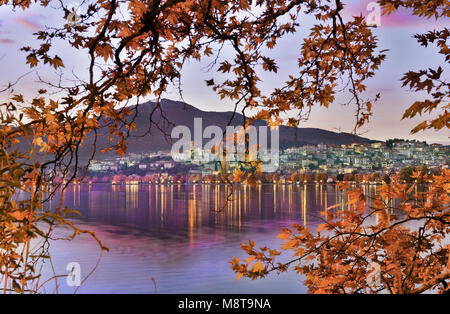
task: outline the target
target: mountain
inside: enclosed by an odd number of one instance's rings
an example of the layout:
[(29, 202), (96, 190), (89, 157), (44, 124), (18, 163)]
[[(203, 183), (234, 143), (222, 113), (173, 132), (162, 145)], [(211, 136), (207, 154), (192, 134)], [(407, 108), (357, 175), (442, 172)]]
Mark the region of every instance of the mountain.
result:
[[(153, 121), (159, 121), (157, 129), (154, 125), (151, 129), (151, 134), (146, 134), (149, 128), (149, 119), (151, 112), (155, 109), (156, 103), (152, 102), (143, 103), (138, 108), (138, 112), (134, 121), (138, 130), (132, 133), (128, 141), (128, 147), (127, 152), (132, 153), (155, 152), (161, 150), (171, 150), (171, 139), (164, 135), (159, 129), (163, 130), (170, 136), (173, 127), (179, 125), (184, 125), (190, 128), (192, 139), (194, 135), (194, 118), (202, 118), (203, 129), (210, 125), (214, 125), (219, 126), (223, 131), (233, 115), (233, 112), (225, 112), (203, 111), (183, 102), (169, 100), (164, 98), (161, 102), (161, 108), (163, 115), (158, 108), (154, 113), (152, 117)], [(295, 128), (280, 126), (280, 148), (282, 149), (307, 145), (315, 145), (319, 144), (336, 145), (356, 143), (370, 143), (369, 139), (357, 136), (347, 133), (338, 133), (317, 128)], [(244, 116), (236, 112), (230, 125), (238, 126), (243, 124)], [(99, 136), (97, 144), (100, 149), (108, 144), (106, 136)], [(113, 152), (104, 154), (98, 154), (96, 158), (101, 159), (110, 157), (115, 154)], [(266, 125), (264, 121), (255, 121), (254, 125), (259, 126)], [(87, 148), (92, 147), (92, 142), (88, 141), (84, 146)], [(161, 116), (166, 116), (170, 123), (169, 125)], [(84, 156), (89, 152), (84, 149)], [(106, 134), (106, 130), (99, 132)], [(270, 135), (269, 138), (268, 145), (270, 145)]]
[[(152, 126), (149, 134), (149, 119), (151, 112), (155, 109), (156, 103), (152, 102), (143, 103), (138, 108), (138, 112), (134, 119), (137, 129), (127, 140), (128, 144), (127, 153), (133, 153), (156, 152), (162, 150), (170, 150), (172, 145), (170, 136), (173, 126), (184, 125), (190, 129), (192, 138), (194, 137), (194, 118), (202, 118), (202, 123), (203, 129), (210, 125), (215, 125), (224, 130), (232, 117), (234, 117), (230, 125), (239, 126), (243, 124), (244, 117), (239, 113), (228, 112), (203, 111), (183, 102), (169, 100), (164, 98), (161, 103), (162, 116), (160, 110), (156, 109), (151, 119), (154, 121), (159, 121), (158, 127)], [(279, 137), (281, 149), (306, 145), (315, 145), (319, 144), (336, 145), (356, 143), (371, 143), (369, 139), (357, 136), (347, 133), (338, 133), (317, 128), (292, 128), (281, 125)], [(96, 159), (104, 159), (116, 156), (115, 152), (100, 153), (101, 149), (109, 146), (107, 128), (99, 128), (96, 146)], [(78, 165), (83, 167), (91, 156), (94, 150), (94, 141), (92, 136), (88, 136), (81, 149), (80, 147)], [(21, 141), (20, 148), (23, 152), (29, 149), (29, 141)], [(264, 126), (267, 124), (263, 121), (255, 121), (254, 126)], [(270, 134), (269, 132), (267, 143), (270, 148)], [(170, 124), (160, 117), (165, 116), (170, 122)], [(204, 139), (204, 145), (210, 139)], [(161, 130), (167, 134), (165, 136)], [(175, 139), (172, 142), (179, 140)]]

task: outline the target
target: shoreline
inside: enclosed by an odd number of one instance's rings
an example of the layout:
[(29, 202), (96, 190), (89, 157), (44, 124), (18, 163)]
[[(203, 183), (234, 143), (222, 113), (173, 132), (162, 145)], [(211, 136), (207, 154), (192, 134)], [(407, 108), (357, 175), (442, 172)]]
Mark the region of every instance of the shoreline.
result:
[[(122, 182), (94, 182), (72, 182), (68, 184), (75, 185), (91, 185), (95, 184), (116, 185), (156, 185), (160, 186), (163, 185), (167, 186), (180, 185), (192, 186), (203, 185), (225, 185), (229, 186), (230, 184), (225, 182), (197, 182), (193, 183), (189, 182), (165, 182), (161, 183), (157, 182), (138, 182), (134, 181)], [(325, 183), (313, 182), (298, 182), (272, 183), (268, 182), (253, 184), (235, 183), (237, 182), (231, 183), (231, 185), (236, 186), (247, 186), (251, 187), (258, 186), (289, 186), (322, 185), (336, 185), (340, 183), (349, 183), (352, 185), (382, 185), (382, 182), (367, 182), (345, 181), (341, 182), (329, 182)]]

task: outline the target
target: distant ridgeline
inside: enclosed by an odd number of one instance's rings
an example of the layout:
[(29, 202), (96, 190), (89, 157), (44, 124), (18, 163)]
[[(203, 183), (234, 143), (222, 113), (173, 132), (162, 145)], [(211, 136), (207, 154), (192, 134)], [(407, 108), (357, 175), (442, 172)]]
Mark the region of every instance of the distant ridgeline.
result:
[[(194, 118), (202, 118), (203, 129), (210, 125), (215, 125), (225, 129), (234, 112), (225, 112), (203, 111), (196, 108), (188, 104), (181, 102), (163, 99), (160, 104), (165, 116), (170, 121), (170, 125), (162, 119), (160, 119), (160, 110), (156, 110), (152, 118), (155, 121), (161, 121), (159, 127), (166, 132), (170, 136), (172, 128), (178, 125), (185, 125), (190, 129), (192, 134), (194, 134)], [(290, 128), (285, 126), (281, 126), (279, 135), (280, 139), (280, 149), (309, 145), (325, 144), (328, 145), (338, 145), (356, 143), (371, 143), (369, 139), (357, 136), (347, 133), (340, 133), (324, 130), (317, 128)], [(151, 130), (151, 134), (146, 134), (149, 128), (149, 117), (156, 104), (153, 102), (148, 102), (140, 105), (135, 121), (137, 131), (132, 133), (130, 138), (127, 140), (128, 144), (127, 154), (138, 154), (148, 152), (167, 151), (171, 149), (172, 142), (161, 131), (154, 127)], [(80, 157), (83, 162), (87, 160), (92, 150), (92, 140), (88, 140), (85, 144)], [(107, 129), (99, 131), (99, 136), (97, 142), (98, 151), (109, 144), (106, 136), (101, 136), (102, 133), (107, 133)], [(244, 119), (241, 114), (236, 113), (231, 124), (237, 126), (242, 125)], [(109, 152), (104, 154), (98, 153), (95, 159), (102, 159), (114, 157), (114, 152)], [(253, 125), (258, 126), (267, 125), (264, 121), (255, 121)]]

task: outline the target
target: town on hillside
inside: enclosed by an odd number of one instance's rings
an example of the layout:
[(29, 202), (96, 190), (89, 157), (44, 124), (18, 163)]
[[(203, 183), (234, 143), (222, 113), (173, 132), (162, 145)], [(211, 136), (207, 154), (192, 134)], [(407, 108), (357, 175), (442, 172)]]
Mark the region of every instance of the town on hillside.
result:
[[(416, 168), (427, 169), (448, 168), (450, 146), (416, 141), (400, 140), (396, 139), (383, 142), (374, 142), (367, 144), (357, 144), (334, 146), (325, 145), (293, 147), (280, 151), (278, 169), (277, 173), (267, 173), (261, 178), (261, 182), (283, 182), (287, 181), (308, 182), (361, 181), (373, 182), (380, 181), (384, 175), (403, 170), (406, 180)], [(104, 160), (97, 159), (91, 161), (86, 175), (91, 182), (121, 182), (126, 181), (169, 182), (218, 182), (224, 170), (219, 161), (195, 158), (195, 154), (204, 156), (212, 153), (199, 150), (190, 152), (192, 158), (185, 161), (174, 161), (170, 151), (162, 151), (128, 155)], [(226, 174), (232, 179), (233, 171), (243, 164), (238, 160), (227, 161)]]

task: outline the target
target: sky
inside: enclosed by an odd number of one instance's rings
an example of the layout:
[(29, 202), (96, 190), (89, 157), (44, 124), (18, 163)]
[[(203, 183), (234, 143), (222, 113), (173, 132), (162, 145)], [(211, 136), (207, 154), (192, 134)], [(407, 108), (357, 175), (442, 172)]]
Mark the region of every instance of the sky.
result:
[[(417, 33), (423, 33), (429, 30), (449, 25), (447, 21), (427, 20), (413, 16), (405, 9), (388, 16), (380, 16), (380, 26), (373, 31), (378, 36), (380, 49), (389, 49), (386, 60), (373, 79), (368, 82), (368, 95), (381, 94), (381, 100), (374, 105), (373, 114), (369, 124), (358, 130), (362, 135), (371, 139), (384, 140), (391, 138), (415, 139), (432, 143), (450, 144), (449, 132), (446, 128), (438, 132), (431, 130), (411, 135), (410, 130), (421, 121), (421, 119), (401, 120), (404, 111), (420, 96), (402, 87), (401, 78), (406, 71), (424, 69), (440, 65), (444, 67), (444, 73), (450, 70), (433, 46), (427, 48), (421, 47), (412, 36)], [(0, 85), (4, 85), (27, 73), (16, 88), (31, 94), (36, 84), (37, 74), (47, 78), (55, 78), (54, 74), (40, 68), (30, 73), (24, 61), (27, 54), (18, 50), (23, 46), (37, 44), (32, 34), (46, 26), (62, 25), (64, 21), (62, 15), (58, 10), (36, 7), (26, 11), (19, 10), (14, 12), (8, 7), (1, 6), (0, 11)], [(231, 102), (222, 100), (206, 85), (204, 81), (214, 77), (214, 72), (208, 72), (204, 69), (208, 61), (188, 63), (183, 71), (183, 100), (204, 111), (232, 111), (234, 106)], [(300, 30), (297, 34), (281, 40), (276, 48), (270, 53), (278, 62), (279, 70), (276, 75), (263, 75), (261, 85), (263, 90), (267, 91), (283, 82), (296, 64), (303, 38), (313, 24), (311, 19), (305, 18), (300, 21)], [(337, 96), (337, 101), (328, 109), (316, 107), (312, 109), (309, 120), (301, 123), (299, 127), (315, 127), (334, 131), (351, 132), (355, 122), (354, 112), (355, 107), (342, 105), (346, 99), (346, 95)], [(85, 52), (73, 53), (73, 49), (67, 54), (67, 49), (63, 45), (55, 47), (55, 52), (63, 58), (67, 70), (82, 76), (86, 69), (88, 60)], [(366, 15), (371, 12), (366, 8), (370, 1), (347, 0), (344, 15), (346, 19), (361, 13)], [(173, 88), (165, 98), (180, 100), (177, 92)], [(223, 55), (232, 57), (231, 51), (225, 51)], [(5, 95), (0, 95), (4, 99)]]

